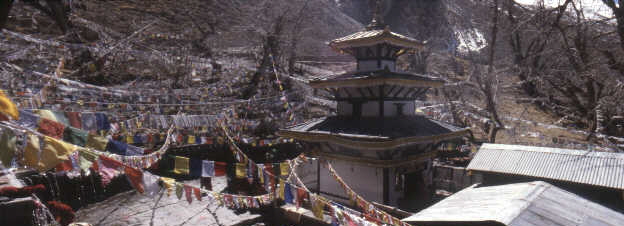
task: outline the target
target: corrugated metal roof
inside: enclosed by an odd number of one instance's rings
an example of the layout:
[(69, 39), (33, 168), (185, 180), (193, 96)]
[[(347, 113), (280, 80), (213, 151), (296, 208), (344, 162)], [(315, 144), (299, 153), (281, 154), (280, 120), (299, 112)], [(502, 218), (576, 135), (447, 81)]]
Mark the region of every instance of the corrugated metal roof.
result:
[(403, 221), (421, 225), (431, 225), (439, 223), (468, 222), (496, 222), (511, 226), (541, 226), (545, 225), (572, 226), (582, 225), (603, 226), (619, 226), (624, 225), (624, 215), (549, 184), (545, 182), (537, 181), (526, 183), (521, 183), (497, 186), (479, 187), (473, 186), (465, 189), (408, 218), (403, 219)]
[(491, 172), (520, 175), (579, 183), (617, 189), (624, 189), (624, 154), (554, 148), (529, 146), (498, 144), (483, 144), (468, 166), (468, 170)]

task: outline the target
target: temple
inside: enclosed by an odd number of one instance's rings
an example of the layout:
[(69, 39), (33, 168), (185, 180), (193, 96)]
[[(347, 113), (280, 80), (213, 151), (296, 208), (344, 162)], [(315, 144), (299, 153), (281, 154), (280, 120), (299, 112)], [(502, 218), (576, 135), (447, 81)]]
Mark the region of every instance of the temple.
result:
[[(445, 82), (440, 79), (398, 71), (396, 64), (397, 58), (404, 53), (412, 51), (422, 51), (425, 44), (414, 39), (392, 32), (383, 22), (378, 1), (371, 23), (362, 31), (331, 41), (328, 46), (341, 53), (353, 55), (358, 63), (355, 71), (308, 82), (311, 87), (328, 94), (337, 104), (337, 114), (279, 130), (279, 136), (295, 139), (303, 143), (308, 155), (328, 161), (342, 178), (354, 188), (356, 192), (367, 200), (408, 209), (415, 209), (421, 207), (431, 198), (432, 160), (435, 156), (435, 148), (443, 142), (454, 139), (461, 139), (469, 130), (432, 120), (422, 115), (416, 115), (416, 100), (424, 98), (427, 91), (432, 88), (441, 87)], [(323, 164), (311, 163), (304, 167), (300, 174), (307, 186), (319, 193), (345, 203), (349, 200), (340, 186), (327, 172)]]

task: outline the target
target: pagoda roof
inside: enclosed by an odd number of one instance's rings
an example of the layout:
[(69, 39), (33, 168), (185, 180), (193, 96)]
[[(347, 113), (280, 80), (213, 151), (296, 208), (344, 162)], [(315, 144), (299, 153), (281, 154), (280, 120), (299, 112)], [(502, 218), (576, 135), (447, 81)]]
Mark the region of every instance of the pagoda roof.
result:
[(424, 47), (424, 43), (412, 38), (396, 33), (392, 32), (386, 27), (385, 29), (367, 30), (354, 33), (350, 35), (332, 40), (329, 44), (329, 46), (338, 51), (345, 51), (345, 49), (353, 47), (370, 46), (378, 44), (385, 43), (401, 47), (408, 49), (419, 49)]
[(436, 88), (443, 85), (444, 81), (440, 79), (423, 75), (401, 72), (393, 72), (386, 69), (371, 71), (363, 71), (351, 72), (339, 75), (335, 77), (309, 81), (309, 85), (314, 88), (327, 88), (350, 87), (367, 87), (381, 85), (395, 85), (409, 87), (431, 87)]
[(305, 141), (314, 142), (327, 142), (353, 148), (378, 150), (389, 149), (412, 144), (433, 143), (456, 138), (464, 135), (468, 132), (468, 128), (461, 128), (448, 124), (429, 119), (423, 116), (411, 116), (380, 118), (373, 117), (369, 118), (365, 117), (358, 118), (341, 116), (331, 116), (307, 122), (278, 131), (278, 135)]

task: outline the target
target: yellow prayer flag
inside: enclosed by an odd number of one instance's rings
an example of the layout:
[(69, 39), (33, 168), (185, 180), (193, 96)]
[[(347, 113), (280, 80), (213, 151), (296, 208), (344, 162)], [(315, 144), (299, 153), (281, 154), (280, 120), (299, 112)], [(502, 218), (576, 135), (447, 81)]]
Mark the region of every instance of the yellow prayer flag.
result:
[(174, 173), (188, 175), (189, 173), (189, 168), (190, 162), (189, 158), (178, 156), (176, 156), (175, 159)]
[(163, 177), (161, 177), (161, 179), (163, 182), (164, 187), (167, 189), (167, 195), (169, 196), (171, 194), (173, 187), (173, 186), (175, 183), (175, 179), (171, 178)]
[(196, 137), (193, 135), (189, 135), (188, 138), (188, 144), (195, 144), (196, 142)]
[(44, 171), (55, 167), (59, 163), (69, 159), (68, 156), (77, 150), (77, 146), (46, 136), (44, 139), (44, 147), (42, 151), (39, 163), (38, 171)]
[(134, 140), (132, 134), (127, 134), (126, 137), (126, 143), (129, 144), (134, 144)]
[(246, 164), (240, 163), (236, 163), (236, 178), (237, 178), (241, 179), (246, 177), (246, 173), (247, 169)]
[(260, 184), (264, 184), (264, 179), (263, 170), (264, 172), (263, 168), (265, 167), (258, 167), (258, 172), (259, 182)]
[(108, 139), (106, 137), (98, 136), (94, 134), (89, 134), (87, 138), (87, 140), (86, 147), (101, 151), (105, 151), (108, 143)]
[(20, 119), (19, 118), (19, 112), (17, 106), (10, 99), (10, 98), (5, 95), (4, 91), (0, 90), (0, 112), (9, 116), (16, 120)]
[(24, 162), (28, 167), (35, 168), (39, 168), (38, 164), (39, 162), (39, 157), (40, 145), (40, 141), (39, 137), (33, 134), (29, 134), (27, 137), (27, 141), (26, 146), (24, 150)]
[(325, 203), (324, 203), (318, 198), (316, 198), (312, 204), (312, 211), (315, 217), (316, 217), (319, 219), (323, 219), (323, 212)]
[(285, 196), (285, 181), (283, 179), (279, 179), (279, 183), (278, 196), (279, 199), (284, 200)]
[(289, 162), (288, 161), (280, 163), (280, 174), (283, 176), (288, 176), (290, 172), (290, 169)]

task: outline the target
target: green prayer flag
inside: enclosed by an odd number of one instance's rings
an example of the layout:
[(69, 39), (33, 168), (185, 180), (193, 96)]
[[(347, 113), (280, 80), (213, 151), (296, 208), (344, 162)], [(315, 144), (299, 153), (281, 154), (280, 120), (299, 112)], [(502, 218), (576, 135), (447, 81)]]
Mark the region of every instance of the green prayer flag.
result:
[(11, 167), (11, 162), (14, 156), (14, 154), (16, 147), (16, 137), (12, 131), (8, 129), (7, 129), (3, 131), (2, 130), (2, 135), (0, 137), (0, 160), (5, 167), (7, 168)]

